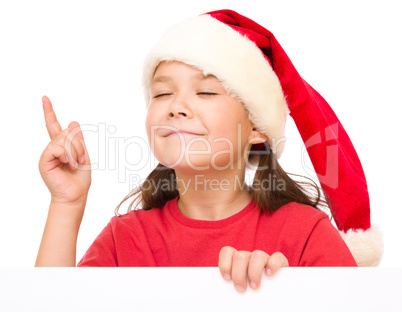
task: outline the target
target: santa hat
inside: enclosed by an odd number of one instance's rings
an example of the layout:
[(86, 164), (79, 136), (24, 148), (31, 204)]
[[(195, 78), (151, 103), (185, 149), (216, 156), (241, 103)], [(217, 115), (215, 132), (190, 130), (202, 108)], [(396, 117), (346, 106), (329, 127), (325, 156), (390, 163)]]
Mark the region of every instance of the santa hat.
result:
[(204, 75), (213, 74), (218, 78), (229, 93), (240, 100), (248, 111), (250, 119), (258, 130), (267, 135), (270, 147), (278, 159), (284, 150), (285, 124), (288, 113), (293, 118), (303, 140), (325, 195), (331, 204), (332, 214), (339, 231), (359, 266), (377, 266), (381, 260), (383, 249), (382, 235), (378, 228), (370, 224), (370, 204), (365, 176), (358, 156), (345, 130), (331, 108), (322, 96), (303, 80), (284, 51), (271, 32), (248, 18), (230, 10), (219, 10), (188, 19), (171, 27), (151, 50), (144, 61), (143, 82), (147, 107), (150, 101), (149, 89), (156, 68), (161, 61), (177, 60), (193, 66), (203, 71)]

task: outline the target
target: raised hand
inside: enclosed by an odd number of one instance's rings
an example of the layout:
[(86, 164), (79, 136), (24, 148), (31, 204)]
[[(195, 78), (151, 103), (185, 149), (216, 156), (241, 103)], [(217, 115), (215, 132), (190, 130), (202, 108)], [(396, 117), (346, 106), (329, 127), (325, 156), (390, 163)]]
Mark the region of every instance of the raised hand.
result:
[(60, 204), (74, 204), (86, 201), (91, 182), (91, 162), (85, 144), (84, 138), (80, 126), (77, 122), (71, 122), (66, 129), (62, 130), (52, 106), (51, 102), (47, 96), (42, 97), (44, 115), (47, 129), (51, 140), (41, 155), (38, 166), (42, 178), (51, 194), (51, 201)]
[(218, 265), (222, 275), (225, 280), (232, 280), (237, 291), (242, 292), (246, 291), (247, 287), (247, 278), (248, 278), (250, 287), (257, 290), (260, 286), (263, 270), (267, 276), (272, 276), (280, 267), (288, 267), (289, 265), (287, 258), (281, 252), (275, 252), (270, 256), (266, 253), (260, 250), (254, 250), (253, 252), (245, 251), (239, 251), (234, 248), (229, 246), (226, 246), (221, 249), (219, 256), (219, 263)]

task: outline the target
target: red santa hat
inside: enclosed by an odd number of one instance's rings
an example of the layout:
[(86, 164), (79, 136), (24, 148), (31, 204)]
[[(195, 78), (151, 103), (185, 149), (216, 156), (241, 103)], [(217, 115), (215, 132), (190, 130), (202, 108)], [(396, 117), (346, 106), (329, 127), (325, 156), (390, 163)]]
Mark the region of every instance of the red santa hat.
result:
[(180, 61), (200, 69), (205, 75), (212, 74), (218, 78), (229, 93), (240, 100), (248, 111), (250, 119), (258, 130), (267, 135), (270, 147), (278, 159), (282, 155), (285, 143), (285, 126), (288, 113), (293, 118), (303, 140), (323, 190), (331, 203), (334, 219), (339, 231), (359, 266), (377, 266), (381, 260), (383, 248), (382, 235), (378, 228), (370, 223), (370, 204), (365, 176), (358, 156), (345, 130), (335, 114), (324, 98), (301, 77), (272, 33), (248, 18), (230, 10), (218, 10), (188, 19), (171, 27), (151, 50), (144, 61), (143, 82), (147, 106), (150, 100), (149, 90), (155, 69), (161, 61)]

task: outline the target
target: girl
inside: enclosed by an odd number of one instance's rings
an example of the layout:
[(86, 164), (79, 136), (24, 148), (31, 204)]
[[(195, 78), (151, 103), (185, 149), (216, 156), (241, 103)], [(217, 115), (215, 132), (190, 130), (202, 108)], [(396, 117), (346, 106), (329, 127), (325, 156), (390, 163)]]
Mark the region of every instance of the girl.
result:
[[(149, 53), (144, 63), (143, 80), (147, 108), (146, 127), (150, 147), (159, 163), (139, 188), (132, 191), (118, 206), (134, 195), (142, 207), (112, 218), (87, 251), (77, 266), (219, 266), (223, 279), (232, 280), (237, 291), (244, 292), (248, 285), (255, 290), (259, 287), (262, 271), (271, 276), (282, 266), (340, 266), (377, 265), (381, 257), (381, 237), (370, 224), (369, 202), (365, 177), (355, 150), (340, 122), (325, 100), (301, 78), (273, 35), (266, 29), (236, 12), (222, 9), (186, 20), (170, 28)], [(75, 266), (75, 246), (91, 181), (90, 160), (79, 124), (73, 121), (64, 131), (59, 124), (49, 99), (42, 97), (45, 119), (51, 141), (42, 154), (39, 164), (40, 173), (51, 194), (49, 213), (35, 266)], [(327, 215), (318, 209), (325, 204), (316, 185), (294, 182), (282, 169), (277, 161), (284, 149), (284, 129), (288, 113), (294, 118), (316, 170), (323, 190), (339, 231), (332, 226)], [(256, 167), (254, 181), (249, 187), (245, 182), (246, 167)], [(316, 195), (310, 195), (306, 187), (314, 188)], [(350, 241), (357, 242), (361, 255)], [(336, 151), (327, 147), (338, 146)]]

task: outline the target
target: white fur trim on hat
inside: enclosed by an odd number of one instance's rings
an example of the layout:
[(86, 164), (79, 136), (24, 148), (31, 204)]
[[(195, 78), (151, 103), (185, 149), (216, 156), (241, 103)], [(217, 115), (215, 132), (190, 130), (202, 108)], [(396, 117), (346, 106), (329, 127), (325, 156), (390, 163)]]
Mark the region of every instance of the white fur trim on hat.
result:
[(271, 149), (276, 153), (278, 159), (282, 153), (285, 143), (285, 124), (289, 110), (278, 78), (256, 44), (230, 27), (208, 15), (200, 15), (186, 20), (169, 28), (162, 38), (151, 50), (145, 59), (143, 71), (143, 83), (147, 108), (150, 102), (150, 92), (151, 82), (156, 68), (161, 61), (179, 61), (195, 67), (203, 71), (204, 75), (212, 74), (218, 78), (228, 93), (242, 101), (249, 114), (249, 118), (258, 130), (268, 136)]
[(339, 232), (342, 237), (347, 245), (359, 267), (363, 267), (378, 266), (381, 260), (383, 252), (383, 238), (382, 234), (380, 230), (377, 226), (373, 225), (370, 228), (364, 231), (361, 229), (355, 230), (357, 231), (351, 229), (346, 232), (340, 231)]

